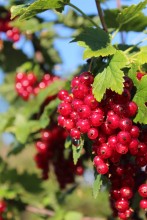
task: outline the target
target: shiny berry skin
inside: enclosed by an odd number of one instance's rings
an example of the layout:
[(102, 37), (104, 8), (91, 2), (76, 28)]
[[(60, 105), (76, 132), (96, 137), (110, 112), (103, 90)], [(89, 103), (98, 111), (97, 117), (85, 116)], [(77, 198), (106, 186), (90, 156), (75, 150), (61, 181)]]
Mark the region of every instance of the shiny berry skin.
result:
[(52, 136), (52, 135), (51, 131), (47, 130), (43, 130), (41, 133), (41, 139), (46, 142), (50, 140), (51, 140)]
[(117, 136), (113, 135), (111, 135), (110, 137), (109, 135), (108, 141), (108, 145), (113, 149), (114, 149), (117, 143)]
[(97, 138), (98, 136), (98, 130), (95, 128), (90, 128), (88, 131), (87, 136), (88, 134), (89, 139), (93, 140)]
[(84, 99), (84, 103), (89, 106), (92, 110), (96, 109), (98, 106), (98, 102), (97, 101), (92, 94), (88, 94)]
[(128, 147), (129, 147), (129, 150), (132, 155), (137, 155), (138, 153), (138, 147), (139, 143), (138, 139), (132, 139)]
[(124, 78), (125, 82), (124, 83), (124, 87), (128, 89), (130, 92), (132, 90), (133, 86), (133, 82), (129, 77), (125, 76)]
[(83, 106), (83, 101), (78, 99), (74, 99), (71, 104), (72, 108), (76, 111), (77, 111), (77, 109), (81, 107), (82, 104)]
[(78, 76), (77, 76), (73, 78), (71, 82), (71, 88), (77, 87), (79, 84), (80, 83), (79, 78)]
[(73, 128), (72, 130), (71, 128), (70, 135), (73, 139), (80, 139), (81, 134), (79, 130), (75, 128)]
[(128, 108), (128, 113), (130, 117), (134, 117), (136, 114), (138, 110), (138, 107), (136, 103), (132, 101), (130, 103), (129, 101)]
[(69, 119), (65, 119), (64, 122), (63, 127), (68, 130), (72, 130), (70, 129), (74, 128), (75, 125), (72, 119), (68, 118)]
[(84, 171), (84, 168), (81, 166), (77, 166), (76, 169), (75, 174), (79, 176), (83, 175)]
[(103, 175), (107, 173), (109, 169), (107, 164), (103, 162), (101, 163), (99, 163), (96, 167), (96, 169), (98, 173)]
[(141, 209), (147, 210), (147, 199), (143, 199), (139, 202), (141, 203), (139, 204)]
[(133, 194), (133, 193), (130, 187), (122, 187), (120, 190), (120, 194), (122, 198), (128, 199), (132, 198)]
[(132, 120), (128, 118), (122, 118), (119, 122), (119, 128), (123, 131), (130, 131), (132, 127)]
[(60, 90), (58, 94), (58, 98), (63, 101), (66, 96), (68, 96), (68, 91), (66, 90)]
[(34, 73), (29, 73), (27, 76), (27, 80), (29, 81), (29, 85), (34, 85), (37, 80), (37, 78)]
[(90, 85), (93, 83), (94, 79), (94, 77), (92, 76), (90, 72), (83, 72), (79, 77), (80, 84), (81, 83), (89, 86)]
[(125, 212), (128, 208), (129, 210), (129, 204), (128, 200), (124, 199), (120, 199), (116, 201), (115, 204), (115, 208), (120, 212)]
[(95, 156), (93, 160), (94, 166), (96, 166), (97, 168), (98, 165), (103, 163), (103, 161), (99, 156)]
[(47, 152), (48, 147), (46, 146), (48, 145), (43, 142), (39, 141), (37, 142), (36, 143), (36, 149), (37, 149), (39, 153), (43, 154)]
[(122, 143), (117, 143), (116, 147), (116, 151), (120, 154), (126, 154), (128, 151), (128, 146), (126, 145), (120, 144)]
[(125, 145), (130, 143), (131, 141), (131, 136), (129, 132), (125, 131), (120, 131), (117, 136), (117, 141), (122, 144)]
[(89, 117), (91, 115), (91, 111), (89, 106), (87, 105), (81, 105), (77, 110), (78, 114), (81, 119), (84, 119), (85, 117), (85, 119)]
[(61, 115), (59, 115), (57, 119), (58, 121), (58, 125), (62, 127), (64, 126), (65, 117)]
[(145, 74), (146, 73), (138, 72), (137, 72), (136, 76), (139, 81), (140, 81)]
[(138, 148), (138, 155), (140, 156), (144, 156), (144, 155), (147, 151), (147, 145), (144, 143), (139, 143)]
[(68, 116), (71, 112), (72, 111), (71, 106), (69, 103), (63, 103), (59, 104), (58, 108), (58, 112), (63, 116)]
[(136, 138), (138, 138), (140, 133), (140, 128), (139, 130), (138, 126), (133, 125), (130, 131), (131, 137)]
[(106, 122), (107, 120), (108, 127), (111, 129), (115, 129), (119, 127), (119, 120), (120, 120), (119, 116), (115, 114), (115, 115), (108, 116)]
[(100, 126), (103, 122), (104, 119), (103, 114), (98, 113), (96, 112), (92, 112), (91, 117), (90, 115), (90, 119), (91, 125), (96, 127)]
[(107, 159), (111, 157), (112, 153), (112, 149), (108, 144), (104, 143), (98, 147), (98, 151), (97, 152), (99, 156), (103, 159)]
[(86, 95), (87, 95), (89, 91), (88, 87), (83, 84), (79, 84), (78, 87), (74, 87), (72, 90), (72, 92), (74, 99), (79, 99), (83, 100)]
[(141, 197), (145, 198), (146, 196), (147, 198), (147, 184), (144, 184), (140, 185), (140, 186), (138, 190), (139, 193)]
[(82, 119), (78, 120), (78, 122), (76, 124), (77, 129), (82, 133), (87, 133), (89, 131), (90, 127), (90, 123), (88, 119)]
[(111, 196), (114, 200), (118, 200), (120, 197), (120, 190), (116, 189), (112, 189), (111, 192)]

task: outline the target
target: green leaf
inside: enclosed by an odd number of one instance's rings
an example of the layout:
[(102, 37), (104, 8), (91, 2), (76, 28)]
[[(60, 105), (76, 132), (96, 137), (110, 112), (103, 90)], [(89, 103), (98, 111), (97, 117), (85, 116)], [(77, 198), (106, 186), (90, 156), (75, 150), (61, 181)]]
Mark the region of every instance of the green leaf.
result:
[(64, 219), (67, 220), (81, 220), (83, 216), (82, 213), (74, 211), (71, 211), (67, 212)]
[(72, 145), (72, 141), (70, 136), (68, 136), (65, 141), (65, 142), (64, 146), (66, 150), (68, 148)]
[(82, 139), (80, 139), (79, 142), (80, 142), (78, 146), (72, 145), (73, 155), (73, 159), (75, 166), (77, 163), (79, 158), (80, 158), (84, 144), (84, 140)]
[(117, 18), (117, 20), (120, 25), (127, 23), (135, 18), (139, 15), (140, 11), (141, 11), (145, 8), (147, 4), (147, 0), (145, 0), (139, 3), (140, 4), (132, 5), (126, 8), (121, 11)]
[(36, 0), (35, 2), (29, 5), (24, 5), (12, 6), (11, 11), (12, 16), (11, 17), (12, 19), (17, 16), (21, 16), (19, 18), (19, 20), (24, 20), (29, 19), (37, 14), (49, 9), (61, 9), (57, 11), (62, 11), (64, 4), (65, 4), (70, 1), (66, 0)]
[(26, 55), (22, 52), (22, 50), (17, 49), (13, 47), (12, 43), (7, 41), (8, 42), (4, 41), (3, 49), (1, 50), (0, 57), (0, 65), (2, 69), (6, 72), (11, 72), (16, 71), (16, 68), (21, 65), (25, 62), (29, 60), (28, 59)]
[(23, 4), (16, 6), (12, 6), (10, 12), (11, 10), (11, 19), (12, 19), (18, 16), (19, 15), (24, 13), (26, 9), (25, 6), (25, 4)]
[(56, 98), (56, 99), (48, 103), (50, 104), (46, 105), (46, 106), (43, 113), (40, 118), (38, 122), (41, 128), (45, 128), (48, 124), (49, 126), (50, 118), (51, 114), (55, 111), (56, 111), (56, 109), (58, 105), (60, 102), (58, 98)]
[(115, 93), (121, 94), (123, 90), (123, 86), (124, 78), (123, 80), (124, 75), (123, 71), (121, 69), (125, 67), (127, 63), (127, 59), (122, 51), (117, 51), (113, 56), (110, 61), (107, 67), (95, 77), (93, 85), (93, 93), (97, 101), (101, 101), (106, 91), (106, 89), (112, 89), (110, 90), (117, 92)]
[(132, 57), (135, 58), (137, 62), (141, 65), (147, 63), (147, 46), (142, 47), (140, 48), (140, 52), (135, 54), (136, 55)]
[(7, 155), (8, 156), (15, 155), (19, 153), (24, 149), (25, 145), (18, 142), (16, 144), (15, 142), (9, 151)]
[[(120, 31), (124, 31), (126, 32), (133, 31), (140, 32), (144, 30), (147, 26), (147, 16), (143, 15), (145, 14), (141, 12), (139, 12), (138, 16), (134, 18), (127, 23), (126, 23), (121, 26)], [(110, 9), (108, 10), (104, 10), (104, 18), (106, 22), (108, 28), (112, 28), (117, 29), (119, 26), (119, 22), (117, 21), (117, 17), (120, 12), (120, 9)], [(124, 7), (122, 8), (127, 8), (125, 7)]]
[(101, 175), (100, 174), (96, 174), (95, 177), (95, 179), (93, 185), (93, 197), (96, 199), (100, 190), (100, 189), (102, 185)]
[(30, 129), (28, 125), (28, 121), (26, 119), (23, 115), (17, 114), (16, 120), (15, 120), (14, 124), (15, 128), (15, 132), (16, 138), (20, 143), (24, 144), (26, 141), (29, 135), (30, 131)]
[(15, 110), (12, 108), (11, 108), (5, 113), (1, 113), (0, 116), (0, 133), (1, 133), (5, 131), (6, 131), (7, 128), (12, 125), (15, 119)]
[(138, 84), (136, 93), (133, 99), (133, 100), (138, 106), (138, 112), (134, 120), (135, 123), (140, 122), (138, 123), (147, 124), (147, 106), (144, 104), (147, 103), (147, 75), (143, 77), (142, 78), (141, 80), (140, 80)]
[(86, 48), (84, 52), (83, 58), (86, 59), (88, 58), (102, 56), (102, 57), (114, 54), (116, 50), (111, 44), (110, 41), (110, 35), (101, 29), (95, 28), (86, 28), (85, 30), (76, 37), (70, 42), (78, 42), (78, 45), (82, 47)]

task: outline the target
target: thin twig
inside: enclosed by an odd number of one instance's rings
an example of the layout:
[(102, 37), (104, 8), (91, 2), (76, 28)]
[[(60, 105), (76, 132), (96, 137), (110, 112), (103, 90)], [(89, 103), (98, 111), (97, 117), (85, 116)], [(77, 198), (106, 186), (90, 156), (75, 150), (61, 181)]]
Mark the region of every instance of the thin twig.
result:
[(95, 27), (99, 28), (99, 27), (91, 18), (87, 16), (84, 12), (74, 5), (70, 3), (67, 3), (65, 4), (73, 8), (77, 11), (83, 15), (83, 17), (90, 21)]
[[(28, 205), (27, 207), (26, 205), (25, 211), (30, 212), (36, 214), (45, 215), (49, 217), (53, 217), (55, 214), (55, 212), (54, 211), (42, 208), (35, 207), (30, 205)], [(88, 217), (84, 217), (80, 220), (105, 220), (102, 218), (98, 218)]]
[(102, 26), (105, 31), (108, 32), (107, 26), (105, 22), (104, 15), (103, 17), (103, 12), (101, 7), (100, 2), (99, 0), (95, 0), (98, 12)]
[(40, 208), (29, 205), (25, 207), (27, 208), (25, 210), (32, 213), (37, 214), (45, 215), (50, 217), (54, 216), (55, 212), (54, 214), (54, 211), (48, 210), (49, 209)]
[[(117, 8), (121, 10), (122, 9), (121, 0), (116, 0), (117, 6)], [(124, 33), (122, 32), (120, 32), (121, 42), (123, 44), (125, 44), (124, 35)]]

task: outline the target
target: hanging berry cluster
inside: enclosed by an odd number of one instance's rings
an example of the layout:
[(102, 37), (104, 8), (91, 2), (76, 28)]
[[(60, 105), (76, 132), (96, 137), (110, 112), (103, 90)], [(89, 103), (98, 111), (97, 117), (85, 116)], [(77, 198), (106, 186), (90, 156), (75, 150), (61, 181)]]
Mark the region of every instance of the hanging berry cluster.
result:
[(13, 41), (15, 42), (19, 41), (20, 37), (20, 32), (18, 28), (14, 27), (11, 26), (10, 21), (10, 13), (6, 11), (2, 12), (1, 11), (0, 20), (0, 32), (2, 32), (6, 33), (6, 35), (8, 39)]
[(48, 129), (41, 131), (41, 139), (38, 140), (35, 145), (36, 147), (37, 153), (34, 158), (38, 168), (42, 170), (42, 178), (44, 179), (48, 179), (48, 175), (50, 166), (52, 164), (59, 184), (62, 189), (66, 187), (66, 185), (70, 183), (74, 183), (74, 178), (75, 174), (80, 175), (84, 174), (83, 173), (83, 168), (79, 163), (76, 165), (73, 164), (71, 151), (67, 158), (65, 158), (64, 153), (64, 147), (65, 141), (67, 137), (67, 134), (64, 129), (61, 128), (56, 125), (58, 124), (53, 124), (55, 125), (51, 125), (50, 129)]
[(27, 101), (30, 97), (38, 94), (40, 90), (46, 88), (48, 86), (58, 78), (57, 76), (53, 76), (50, 74), (45, 74), (40, 82), (38, 82), (36, 75), (32, 72), (28, 73), (28, 74), (20, 72), (18, 73), (17, 73), (15, 81), (15, 88), (19, 96), (23, 98), (23, 100)]
[[(146, 172), (141, 170), (144, 166), (147, 171), (147, 141), (145, 137), (147, 134), (140, 126), (135, 124), (133, 121), (138, 109), (136, 103), (132, 101), (131, 93), (134, 86), (132, 81), (129, 77), (124, 77), (124, 86), (123, 93), (120, 95), (110, 90), (107, 90), (106, 94), (101, 102), (97, 102), (92, 93), (92, 85), (94, 78), (90, 72), (85, 72), (78, 76), (74, 77), (71, 83), (71, 93), (65, 90), (61, 90), (58, 96), (61, 101), (58, 107), (58, 124), (68, 132), (72, 139), (79, 139), (85, 133), (93, 143), (92, 148), (94, 156), (93, 162), (94, 166), (98, 173), (107, 176), (109, 181), (111, 182), (111, 187), (110, 198), (111, 206), (114, 212), (114, 216), (119, 216), (120, 219), (127, 219), (131, 216), (133, 211), (131, 207), (132, 200), (140, 185), (143, 184), (146, 178)], [(147, 210), (146, 199), (140, 203), (140, 208)], [(141, 173), (140, 183), (137, 180)]]

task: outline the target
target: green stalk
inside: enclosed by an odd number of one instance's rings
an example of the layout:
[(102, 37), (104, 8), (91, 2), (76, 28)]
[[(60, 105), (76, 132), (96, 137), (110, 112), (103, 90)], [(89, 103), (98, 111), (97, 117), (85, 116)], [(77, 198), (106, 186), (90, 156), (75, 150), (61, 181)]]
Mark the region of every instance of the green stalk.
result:
[(65, 4), (73, 8), (81, 14), (83, 15), (83, 17), (90, 21), (96, 28), (99, 28), (99, 26), (92, 20), (81, 10), (77, 7), (71, 3), (67, 3)]

